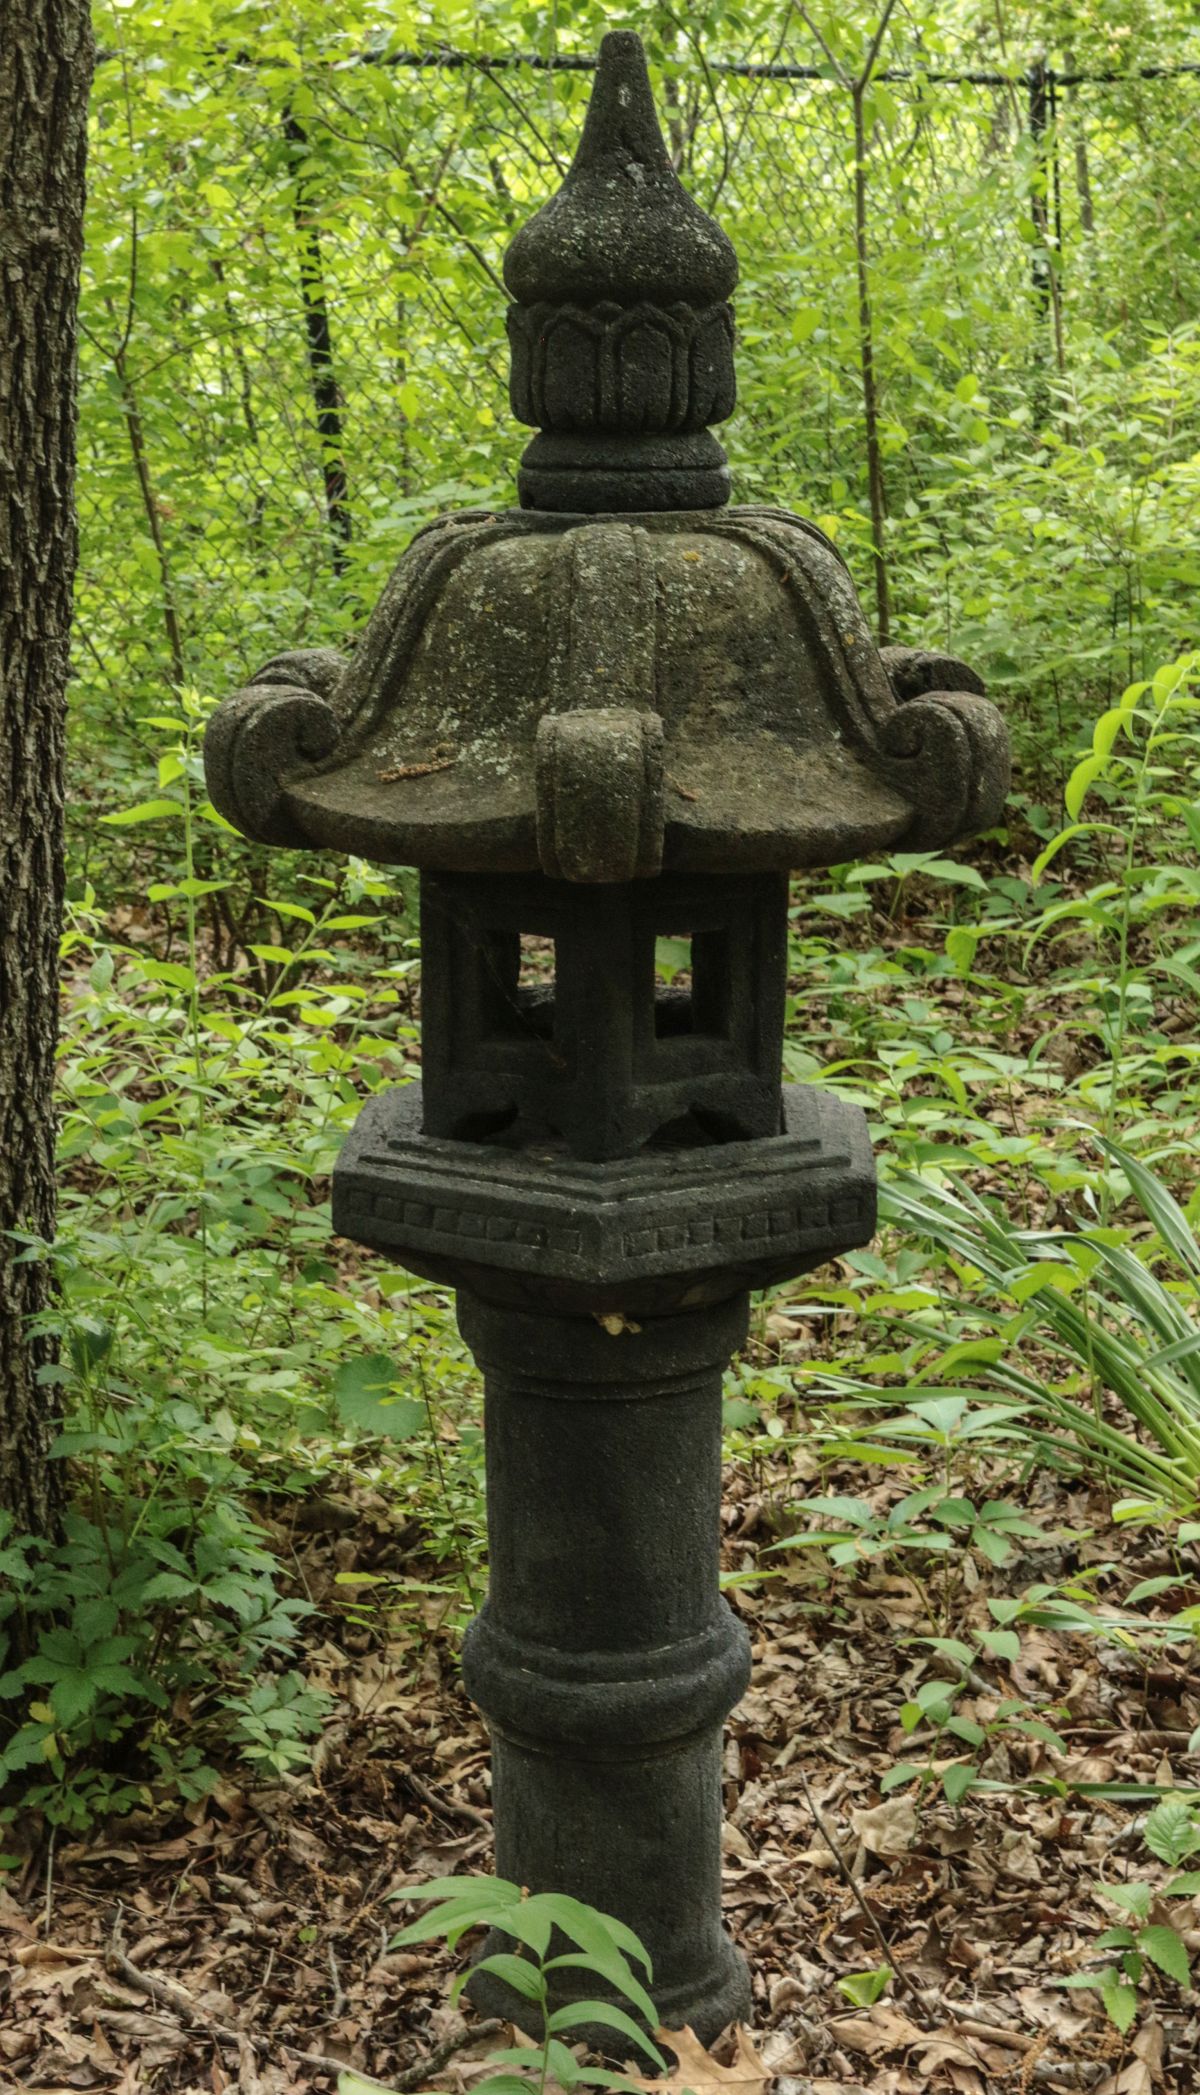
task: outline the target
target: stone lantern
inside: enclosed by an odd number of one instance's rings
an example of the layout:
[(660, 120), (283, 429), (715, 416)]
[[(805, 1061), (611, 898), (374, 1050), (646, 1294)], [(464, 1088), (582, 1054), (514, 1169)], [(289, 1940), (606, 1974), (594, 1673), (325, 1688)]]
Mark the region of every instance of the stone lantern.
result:
[[(749, 1681), (748, 1636), (717, 1588), (722, 1372), (746, 1331), (749, 1290), (802, 1273), (872, 1237), (876, 1178), (863, 1113), (815, 1087), (781, 1085), (789, 872), (889, 849), (938, 847), (992, 823), (1008, 785), (1007, 732), (972, 673), (950, 657), (876, 647), (841, 555), (814, 524), (771, 506), (731, 507), (725, 456), (710, 428), (734, 409), (733, 247), (680, 186), (660, 133), (638, 37), (606, 36), (579, 148), (562, 188), (515, 237), (505, 261), (514, 414), (537, 430), (518, 472), (520, 508), (450, 514), (417, 534), (348, 660), (326, 650), (279, 655), (214, 714), (205, 750), (213, 801), (247, 837), (421, 868), (422, 1082), (376, 1095), (363, 1111), (334, 1171), (335, 1229), (456, 1290), (460, 1327), (485, 1376), (491, 1590), (463, 1648), (464, 1681), (491, 1725), (497, 1873), (537, 1890), (562, 1889), (624, 1918), (649, 1946), (661, 2019), (710, 2039), (750, 2005), (749, 1971), (720, 1924), (721, 1725)], [(475, 1999), (522, 2022), (530, 2006), (480, 1974)], [(667, 985), (655, 968), (658, 940), (688, 941), (687, 966)]]

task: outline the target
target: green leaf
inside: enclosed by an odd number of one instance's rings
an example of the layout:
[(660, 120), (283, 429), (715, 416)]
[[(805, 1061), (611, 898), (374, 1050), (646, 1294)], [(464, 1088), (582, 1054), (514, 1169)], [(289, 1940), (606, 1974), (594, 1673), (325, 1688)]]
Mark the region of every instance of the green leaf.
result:
[(1148, 1816), (1143, 1831), (1143, 1837), (1147, 1846), (1157, 1859), (1171, 1867), (1176, 1867), (1200, 1848), (1200, 1828), (1193, 1806), (1181, 1797), (1168, 1796)]
[(1151, 1887), (1143, 1883), (1126, 1884), (1101, 1884), (1096, 1887), (1106, 1899), (1123, 1910), (1130, 1912), (1139, 1922), (1148, 1920), (1153, 1898)]
[(876, 1968), (840, 1977), (836, 1982), (839, 1991), (854, 2004), (861, 2007), (870, 2007), (882, 1997), (892, 1977), (891, 1967), (886, 1964)]
[(421, 1400), (402, 1394), (397, 1387), (397, 1369), (390, 1356), (382, 1354), (358, 1356), (342, 1363), (333, 1377), (332, 1394), (336, 1408), (342, 1420), (363, 1430), (397, 1440), (408, 1439), (427, 1423), (426, 1408)]
[(1011, 1663), (1020, 1658), (1020, 1637), (1014, 1632), (1004, 1629), (992, 1631), (980, 1631), (980, 1642), (991, 1656)]
[(550, 1941), (553, 1923), (544, 1910), (541, 1898), (534, 1897), (508, 1908), (494, 1923), (500, 1930), (531, 1948), (539, 1959), (544, 1958)]
[(416, 1886), (405, 1886), (387, 1895), (390, 1900), (420, 1902), (443, 1901), (448, 1903), (457, 1898), (467, 1899), (476, 1904), (491, 1898), (499, 1912), (518, 1902), (523, 1896), (521, 1887), (508, 1881), (481, 1875), (464, 1875), (431, 1880)]
[(104, 815), (99, 819), (108, 826), (125, 827), (170, 818), (182, 818), (185, 811), (181, 802), (159, 798), (138, 803), (129, 808)]
[(1119, 706), (1108, 709), (1097, 721), (1093, 730), (1093, 752), (1103, 761), (1110, 755), (1118, 734), (1128, 720), (1128, 710)]
[(1031, 869), (1031, 880), (1035, 889), (1040, 883), (1044, 873), (1058, 852), (1076, 837), (1101, 831), (1121, 835), (1120, 829), (1114, 824), (1090, 822), (1072, 824), (1058, 834), (1043, 850), (1035, 860)]
[(1102, 1977), (1100, 1983), (1101, 1998), (1109, 2018), (1121, 2034), (1126, 2034), (1137, 2014), (1137, 1993), (1133, 1987), (1122, 1982), (1115, 1971), (1108, 1971)]
[(625, 2011), (608, 2001), (584, 2000), (558, 2009), (550, 2016), (547, 2026), (550, 2032), (557, 2033), (594, 2024), (617, 2031), (639, 2046), (661, 2071), (667, 2071), (666, 2060), (645, 2031), (641, 2029)]
[(1074, 822), (1079, 816), (1083, 802), (1093, 783), (1104, 771), (1107, 759), (1102, 755), (1091, 754), (1080, 761), (1073, 770), (1064, 793), (1064, 801), (1067, 812)]
[(543, 1894), (539, 1902), (550, 1912), (553, 1923), (603, 1968), (600, 1958), (611, 1958), (614, 1948), (623, 1963), (626, 1957), (636, 1958), (651, 1979), (653, 1975), (650, 1955), (632, 1929), (612, 1915), (603, 1914), (566, 1894)]
[(955, 1714), (948, 1718), (945, 1728), (954, 1736), (961, 1738), (967, 1744), (975, 1748), (983, 1746), (986, 1742), (986, 1733), (975, 1720)]
[(863, 1499), (842, 1495), (813, 1496), (799, 1502), (794, 1510), (798, 1512), (813, 1511), (845, 1522), (853, 1527), (864, 1528), (872, 1525), (876, 1517), (870, 1505)]
[(433, 1909), (395, 1935), (390, 1943), (393, 1948), (436, 1939), (454, 1939), (474, 1926), (502, 1925), (506, 1932), (513, 1932), (508, 1914), (498, 1916), (493, 1905), (484, 1900), (473, 1903), (463, 1900), (455, 1900)]
[(958, 1639), (937, 1636), (920, 1640), (942, 1655), (961, 1667), (968, 1668), (973, 1664), (975, 1657), (974, 1648)]
[(1137, 1945), (1156, 1966), (1181, 1986), (1188, 1987), (1191, 1981), (1190, 1965), (1186, 1948), (1178, 1933), (1169, 1925), (1157, 1924), (1140, 1929), (1137, 1935)]
[(267, 900), (260, 897), (256, 897), (263, 907), (280, 916), (302, 922), (311, 927), (315, 926), (316, 919), (312, 911), (301, 905), (274, 898)]
[(983, 934), (982, 926), (954, 926), (945, 934), (944, 943), (946, 955), (957, 977), (962, 980), (969, 976), (974, 965), (977, 948)]
[(880, 1791), (885, 1795), (912, 1782), (924, 1780), (926, 1769), (918, 1764), (901, 1762), (884, 1771), (880, 1779)]
[[(499, 1952), (481, 1960), (471, 1968), (477, 1972), (489, 1972), (497, 1976), (525, 1999), (538, 2001), (543, 1997), (544, 1985), (539, 1968), (527, 1959), (512, 1953)], [(464, 1984), (471, 1974), (467, 1972), (463, 1980)]]
[(920, 866), (921, 877), (941, 882), (985, 890), (986, 882), (976, 867), (934, 857)]
[(163, 1600), (190, 1599), (198, 1591), (196, 1579), (171, 1572), (161, 1572), (153, 1576), (142, 1589), (140, 1597), (144, 1602)]
[[(606, 1960), (603, 1975), (631, 2001), (652, 2027), (656, 2026), (659, 2018), (655, 2006), (648, 1993), (627, 1962), (617, 1952), (612, 1959)], [(562, 1969), (582, 1969), (594, 1975), (598, 1968), (594, 1959), (583, 1954), (562, 1954), (548, 1961), (544, 1968), (547, 1973)]]

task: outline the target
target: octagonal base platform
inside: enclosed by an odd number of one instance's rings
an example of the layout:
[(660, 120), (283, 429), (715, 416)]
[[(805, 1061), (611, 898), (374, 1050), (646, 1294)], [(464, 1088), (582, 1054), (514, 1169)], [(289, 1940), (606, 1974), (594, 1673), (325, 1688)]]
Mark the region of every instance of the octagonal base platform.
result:
[(339, 1234), (387, 1254), (420, 1275), (470, 1288), (495, 1301), (586, 1312), (613, 1309), (663, 1315), (796, 1275), (870, 1241), (876, 1225), (876, 1179), (865, 1117), (860, 1108), (810, 1086), (784, 1086), (784, 1125), (778, 1135), (691, 1148), (646, 1149), (629, 1159), (584, 1164), (551, 1145), (522, 1148), (430, 1136), (423, 1133), (421, 1088), (416, 1084), (380, 1093), (362, 1111), (333, 1171), (333, 1225)]

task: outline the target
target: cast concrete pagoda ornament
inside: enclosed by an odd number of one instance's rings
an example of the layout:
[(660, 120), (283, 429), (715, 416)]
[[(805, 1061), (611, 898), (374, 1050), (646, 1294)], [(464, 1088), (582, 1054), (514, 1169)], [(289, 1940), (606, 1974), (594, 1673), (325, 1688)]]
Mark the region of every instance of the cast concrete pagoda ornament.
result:
[[(789, 872), (889, 850), (938, 848), (994, 822), (1008, 786), (1008, 735), (973, 673), (949, 656), (875, 646), (842, 556), (814, 524), (775, 507), (730, 507), (726, 457), (710, 429), (734, 409), (733, 247), (678, 183), (659, 130), (639, 39), (607, 35), (577, 156), (562, 188), (515, 237), (505, 262), (514, 413), (538, 431), (522, 457), (519, 509), (466, 511), (433, 522), (406, 551), (350, 659), (319, 650), (279, 655), (214, 714), (205, 749), (211, 796), (235, 827), (262, 843), (339, 849), (422, 870), (422, 1082), (371, 1099), (334, 1171), (336, 1229), (457, 1290), (460, 1325), (486, 1376), (490, 1597), (465, 1641), (464, 1680), (492, 1726), (497, 1871), (534, 1889), (563, 1889), (624, 1918), (652, 1949), (660, 2017), (708, 2038), (749, 2008), (749, 1975), (720, 1920), (721, 1726), (749, 1678), (747, 1634), (717, 1589), (722, 1370), (745, 1331), (748, 1293), (869, 1241), (875, 1222), (875, 1175), (863, 1114), (829, 1093), (781, 1084)], [(689, 989), (656, 978), (656, 940), (690, 940)], [(530, 2006), (481, 1973), (473, 1997), (522, 2022)], [(522, 965), (527, 940), (554, 941), (554, 979)]]

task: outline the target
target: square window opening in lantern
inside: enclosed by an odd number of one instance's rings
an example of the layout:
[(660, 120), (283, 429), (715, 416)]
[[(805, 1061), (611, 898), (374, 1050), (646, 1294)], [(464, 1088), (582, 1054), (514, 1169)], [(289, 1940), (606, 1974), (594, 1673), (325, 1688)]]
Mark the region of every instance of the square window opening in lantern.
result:
[(691, 1038), (701, 1041), (731, 1043), (738, 1030), (731, 947), (734, 926), (716, 925), (683, 933), (660, 934), (655, 938), (654, 1033), (660, 1043)]
[(655, 942), (654, 1020), (656, 1037), (660, 1039), (677, 1037), (694, 1033), (696, 1029), (693, 990), (693, 946), (690, 934), (675, 936), (659, 936)]
[(539, 1039), (549, 1039), (553, 1036), (555, 1007), (556, 943), (552, 937), (524, 932), (518, 935), (519, 945), (515, 998), (515, 1008), (520, 1031)]
[(481, 1034), (495, 1040), (549, 1039), (553, 1033), (556, 948), (553, 937), (537, 933), (521, 933), (505, 927), (473, 927), (473, 939), (479, 963)]

